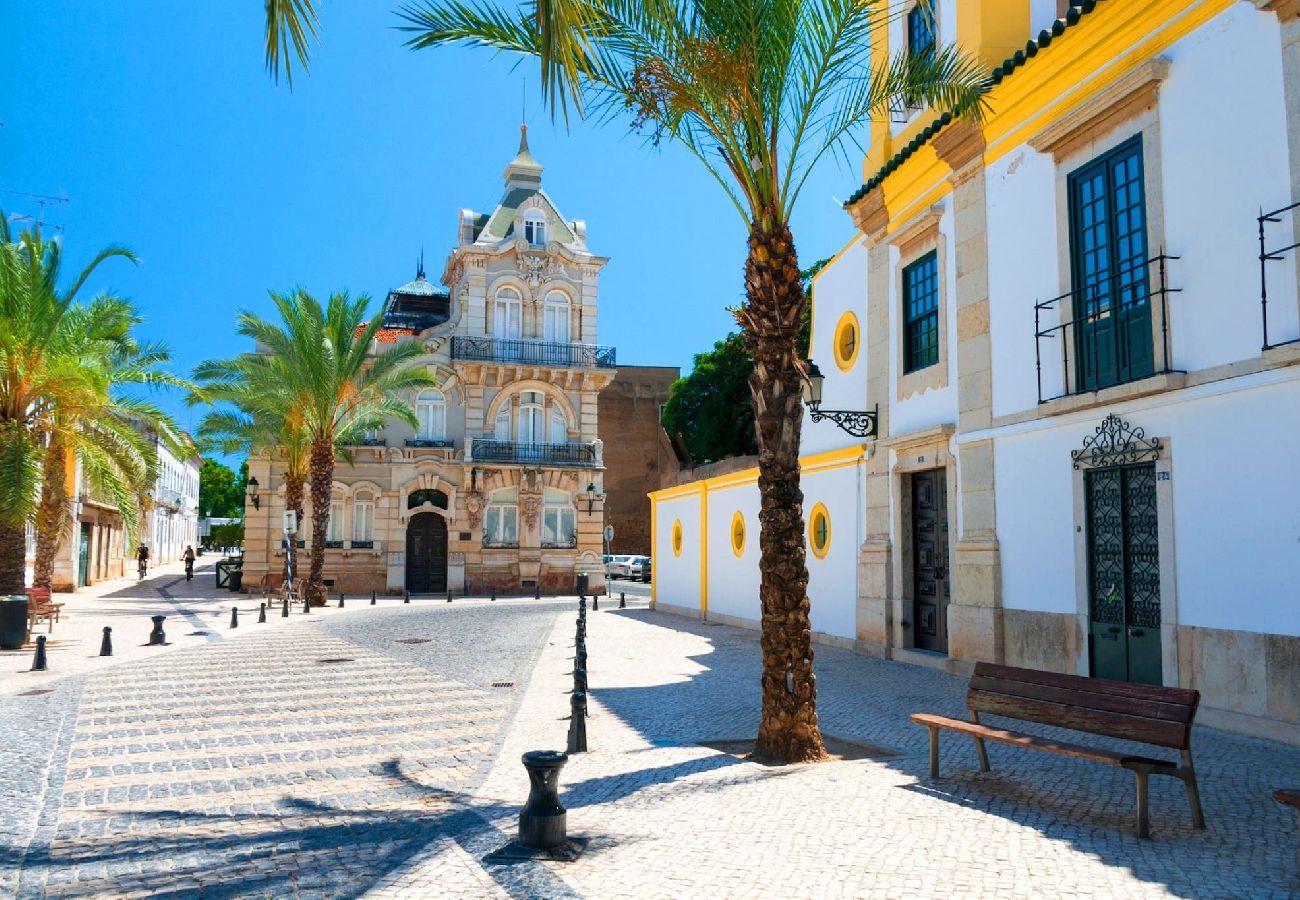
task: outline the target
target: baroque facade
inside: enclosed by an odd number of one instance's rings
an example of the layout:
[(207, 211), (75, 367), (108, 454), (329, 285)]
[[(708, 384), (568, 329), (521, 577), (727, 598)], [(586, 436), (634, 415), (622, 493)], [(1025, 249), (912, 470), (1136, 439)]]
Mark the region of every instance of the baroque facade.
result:
[[(528, 150), (525, 127), (517, 156), (506, 166), (503, 197), (490, 214), (460, 211), (456, 246), (447, 257), (439, 288), (426, 278), (422, 263), (415, 280), (390, 292), (381, 314), (385, 320), (376, 342), (420, 341), (439, 384), (410, 398), (420, 424), (415, 431), (399, 422), (369, 436), (337, 463), (327, 544), (319, 549), (300, 539), (301, 554), (325, 553), (325, 578), (340, 592), (417, 593), (513, 591), (571, 591), (584, 576), (591, 590), (602, 588), (603, 446), (597, 435), (597, 395), (616, 375), (614, 350), (596, 345), (598, 277), (607, 260), (588, 251), (585, 222), (565, 219), (541, 185), (542, 168)], [(261, 484), (262, 500), (246, 508), (245, 586), (282, 569), (283, 479), (275, 457), (251, 458), (249, 474)]]
[[(1300, 194), (1300, 4), (1290, 0), (1086, 0), (941, 0), (931, 5), (899, 3), (883, 43), (912, 53), (955, 41), (990, 65), (993, 83), (983, 123), (960, 122), (904, 106), (873, 127), (862, 186), (846, 204), (855, 233), (817, 279), (811, 351), (824, 376), (823, 409), (876, 412), (876, 433), (864, 441), (805, 416), (803, 471), (812, 625), (820, 640), (903, 661), (965, 673), (978, 659), (1105, 678), (1199, 689), (1202, 723), (1300, 742), (1300, 609), (1297, 593), (1300, 468), (1247, 465), (1264, 448), (1292, 448), (1300, 439), (1300, 311), (1296, 243)], [(756, 472), (750, 469), (675, 487), (653, 495), (657, 605), (752, 625), (758, 618)]]

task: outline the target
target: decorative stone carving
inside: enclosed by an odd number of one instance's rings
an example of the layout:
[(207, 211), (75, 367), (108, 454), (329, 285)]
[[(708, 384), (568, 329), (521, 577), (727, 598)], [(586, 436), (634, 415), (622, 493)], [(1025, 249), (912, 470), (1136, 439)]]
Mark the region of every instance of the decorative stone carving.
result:
[(535, 494), (521, 495), (520, 502), (520, 506), (521, 516), (529, 529), (535, 528), (537, 524), (540, 507), (540, 497)]
[(548, 264), (544, 257), (533, 253), (519, 252), (517, 264), (520, 275), (534, 292), (534, 302), (536, 298), (535, 293), (547, 279)]
[(465, 500), (465, 505), (471, 529), (476, 529), (480, 527), (485, 503), (485, 499), (482, 494), (476, 490), (467, 494)]

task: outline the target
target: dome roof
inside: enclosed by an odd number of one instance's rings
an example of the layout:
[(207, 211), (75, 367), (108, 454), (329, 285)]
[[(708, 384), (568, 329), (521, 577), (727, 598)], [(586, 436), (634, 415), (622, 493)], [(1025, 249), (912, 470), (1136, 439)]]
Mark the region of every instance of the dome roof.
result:
[(412, 296), (432, 296), (443, 293), (425, 278), (425, 274), (421, 271), (414, 280), (394, 289), (391, 293)]

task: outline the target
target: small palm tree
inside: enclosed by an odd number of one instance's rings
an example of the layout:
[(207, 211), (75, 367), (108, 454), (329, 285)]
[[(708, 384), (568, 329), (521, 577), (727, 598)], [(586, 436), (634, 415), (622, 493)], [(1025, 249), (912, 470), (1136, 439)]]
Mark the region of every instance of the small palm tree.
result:
[(369, 352), (383, 319), (379, 315), (366, 322), (367, 295), (351, 300), (346, 292), (331, 294), (325, 307), (303, 289), (286, 294), (271, 293), (281, 320), (273, 323), (245, 310), (238, 317), (238, 333), (254, 340), (259, 351), (234, 360), (201, 365), (196, 378), (218, 397), (225, 389), (212, 384), (224, 374), (240, 382), (241, 397), (263, 397), (248, 408), (251, 418), (266, 417), (268, 429), (278, 420), (280, 434), (299, 434), (305, 451), (312, 512), (312, 550), (306, 592), (315, 606), (325, 604), (322, 574), (337, 448), (361, 429), (389, 419), (399, 419), (415, 427), (418, 421), (407, 397), (418, 388), (435, 384), (434, 376), (419, 364), (425, 349), (418, 341), (401, 342), (373, 356)]
[[(65, 320), (71, 315), (75, 298), (100, 263), (117, 256), (134, 261), (135, 257), (126, 249), (113, 245), (99, 252), (66, 289), (59, 290), (63, 251), (59, 241), (44, 241), (38, 229), (27, 230), (15, 239), (0, 211), (0, 595), (21, 593), (24, 587), (25, 529), (37, 508), (53, 418), (59, 409), (71, 409), (103, 387), (101, 375), (85, 356), (67, 350)], [(89, 463), (92, 473), (101, 457), (94, 456)], [(107, 476), (112, 467), (101, 468)]]
[(541, 0), (523, 5), (426, 1), (401, 10), (413, 49), (465, 42), (540, 59), (543, 93), (554, 115), (628, 116), (653, 141), (676, 139), (699, 160), (731, 201), (748, 231), (744, 302), (733, 311), (755, 363), (750, 382), (759, 451), (762, 690), (762, 712), (755, 752), (761, 758), (790, 762), (818, 759), (825, 755), (816, 713), (799, 462), (804, 367), (796, 346), (806, 302), (789, 217), (812, 166), (903, 97), (955, 115), (980, 115), (987, 78), (978, 64), (951, 48), (925, 54), (901, 55), (871, 71), (872, 40), (891, 14), (885, 0)]

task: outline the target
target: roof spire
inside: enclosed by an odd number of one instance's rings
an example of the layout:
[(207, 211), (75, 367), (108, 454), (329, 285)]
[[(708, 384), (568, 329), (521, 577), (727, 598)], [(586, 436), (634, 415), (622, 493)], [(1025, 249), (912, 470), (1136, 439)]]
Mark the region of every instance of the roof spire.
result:
[(520, 141), (518, 153), (507, 166), (504, 175), (507, 188), (518, 187), (537, 189), (541, 182), (542, 167), (532, 155), (527, 142), (527, 123), (520, 123)]
[(424, 259), (424, 251), (422, 247), (417, 266), (417, 272), (416, 276), (417, 280), (425, 278)]

